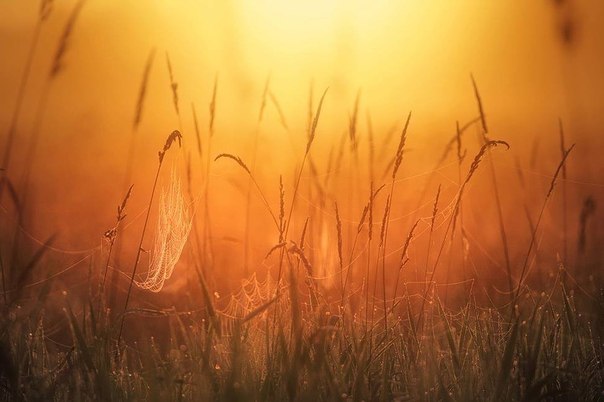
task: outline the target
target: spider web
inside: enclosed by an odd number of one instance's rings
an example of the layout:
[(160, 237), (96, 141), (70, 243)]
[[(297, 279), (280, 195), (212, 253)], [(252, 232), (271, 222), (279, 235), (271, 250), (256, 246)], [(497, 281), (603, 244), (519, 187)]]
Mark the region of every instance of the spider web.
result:
[[(270, 274), (267, 274), (264, 280), (259, 280), (257, 275), (254, 272), (250, 277), (242, 280), (241, 287), (235, 292), (231, 296), (227, 305), (219, 311), (224, 318), (222, 321), (223, 331), (228, 334), (232, 333), (233, 326), (237, 320), (242, 318), (251, 312), (272, 300), (275, 295), (276, 280), (272, 278)], [(282, 298), (272, 306), (282, 313), (289, 309), (289, 303)], [(264, 319), (259, 319), (250, 323), (257, 331), (262, 332)], [(266, 312), (261, 316), (266, 318)], [(279, 286), (284, 289), (283, 283)]]
[(192, 225), (191, 212), (181, 190), (180, 180), (173, 167), (169, 185), (162, 189), (159, 205), (159, 214), (156, 231), (156, 235), (149, 269), (144, 280), (135, 282), (138, 287), (154, 292), (159, 292), (163, 287), (166, 280), (170, 278), (186, 244)]
[(244, 279), (239, 290), (232, 294), (228, 304), (222, 311), (223, 315), (233, 318), (240, 318), (267, 302), (274, 296), (274, 288), (276, 284), (269, 274), (264, 281), (258, 280), (256, 273), (253, 273), (249, 279)]

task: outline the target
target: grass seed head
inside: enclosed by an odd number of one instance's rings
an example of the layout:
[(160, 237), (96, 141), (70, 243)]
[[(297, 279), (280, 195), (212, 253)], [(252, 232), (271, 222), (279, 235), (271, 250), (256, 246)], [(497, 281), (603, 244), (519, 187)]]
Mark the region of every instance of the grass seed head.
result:
[(326, 88), (320, 99), (318, 107), (313, 119), (308, 140), (307, 143), (306, 149), (306, 153), (308, 153), (312, 144), (314, 141), (316, 133), (316, 130), (321, 112), (325, 96), (329, 88)]
[(404, 148), (406, 141), (407, 130), (408, 128), (411, 116), (411, 112), (409, 112), (404, 126), (402, 131), (399, 143), (395, 157), (393, 169), (392, 174), (392, 179), (394, 180), (396, 176), (403, 159)]
[(202, 149), (201, 138), (198, 122), (197, 114), (196, 112), (194, 103), (191, 103), (192, 112), (194, 123), (194, 127), (196, 136), (197, 144), (198, 154), (201, 158), (202, 153)]
[(179, 130), (174, 130), (168, 137), (165, 143), (163, 148), (158, 154), (160, 163), (162, 163), (166, 152), (170, 149), (174, 141), (178, 141), (179, 149), (182, 145), (182, 136)]
[(234, 161), (243, 169), (249, 174), (251, 175), (251, 171), (250, 170), (240, 157), (230, 154), (226, 153), (222, 153), (215, 157), (215, 161), (222, 158), (226, 158), (230, 159)]
[(567, 159), (570, 153), (573, 149), (574, 149), (575, 145), (574, 143), (569, 149), (565, 151), (561, 160), (553, 177), (546, 197), (549, 198), (551, 195), (553, 191), (558, 178), (565, 165)]
[(433, 207), (431, 222), (431, 230), (433, 230), (436, 216), (437, 214), (438, 208), (438, 204), (441, 192), (441, 186), (440, 183), (437, 192), (437, 193)]
[(155, 49), (152, 49), (149, 54), (147, 60), (143, 74), (141, 84), (139, 90), (138, 97), (136, 105), (135, 117), (133, 123), (133, 127), (136, 131), (141, 121), (147, 92), (149, 78), (153, 63), (155, 54)]
[(211, 101), (209, 105), (209, 111), (210, 115), (209, 124), (209, 128), (210, 138), (213, 137), (214, 133), (214, 128), (216, 113), (216, 105), (218, 85), (218, 74), (216, 74), (214, 81)]
[(507, 142), (500, 140), (489, 140), (482, 146), (480, 150), (475, 157), (471, 165), (467, 176), (463, 184), (464, 185), (468, 183), (478, 168), (481, 162), (483, 157), (487, 150), (493, 147), (500, 145), (504, 145), (507, 149), (511, 148)]
[(173, 71), (171, 63), (169, 56), (169, 55), (166, 51), (166, 58), (168, 71), (169, 73), (170, 85), (173, 97), (173, 102), (175, 110), (177, 115), (180, 115), (179, 110), (179, 102), (178, 89), (178, 85), (174, 78)]
[(485, 140), (488, 132), (488, 129), (482, 101), (476, 82), (473, 75), (471, 75), (471, 79), (474, 91), (475, 96), (479, 110), (480, 118), (483, 130), (483, 135), (485, 136)]
[(74, 28), (81, 11), (86, 1), (87, 0), (80, 0), (73, 9), (65, 26), (58, 45), (52, 64), (49, 77), (52, 81), (59, 73), (62, 70), (64, 58), (69, 46), (70, 41), (73, 34)]
[(336, 219), (337, 239), (338, 254), (340, 267), (341, 269), (343, 266), (343, 252), (342, 247), (343, 249), (343, 244), (342, 237), (343, 239), (342, 229), (342, 225), (339, 213), (337, 202), (334, 204), (335, 210)]

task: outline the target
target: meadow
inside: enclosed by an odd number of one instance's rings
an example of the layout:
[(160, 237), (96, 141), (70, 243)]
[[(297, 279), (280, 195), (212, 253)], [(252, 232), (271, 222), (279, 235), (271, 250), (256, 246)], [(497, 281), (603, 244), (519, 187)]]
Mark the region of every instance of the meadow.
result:
[[(563, 118), (550, 123), (540, 141), (505, 131), (489, 108), (499, 94), (483, 91), (479, 77), (467, 73), (459, 98), (471, 98), (472, 113), (449, 122), (450, 131), (435, 139), (430, 136), (430, 117), (393, 98), (383, 101), (401, 111), (395, 117), (373, 112), (363, 89), (356, 89), (342, 102), (341, 88), (305, 80), (307, 97), (294, 99), (299, 115), (293, 115), (285, 93), (277, 90), (278, 70), (256, 81), (251, 110), (239, 110), (221, 95), (225, 79), (220, 73), (202, 77), (206, 85), (201, 102), (191, 100), (178, 74), (186, 60), (171, 58), (170, 49), (150, 48), (128, 99), (135, 100), (128, 110), (115, 111), (128, 121), (108, 144), (112, 157), (75, 156), (74, 174), (55, 180), (50, 172), (64, 161), (45, 145), (54, 137), (44, 124), (78, 101), (60, 90), (70, 79), (70, 57), (75, 57), (80, 14), (88, 4), (78, 0), (64, 19), (56, 43), (48, 44), (41, 33), (53, 13), (53, 1), (42, 0), (27, 55), (18, 77), (1, 77), (19, 83), (1, 127), (0, 237), (1, 299), (0, 334), (0, 396), (2, 400), (303, 401), (604, 401), (604, 299), (601, 198), (600, 139), (570, 134)], [(69, 203), (74, 191), (95, 194), (96, 204), (81, 203), (61, 216), (60, 231), (43, 212), (45, 203)], [(91, 129), (57, 141), (60, 147), (77, 153), (98, 132)], [(31, 65), (49, 45), (50, 63), (40, 76)], [(65, 246), (63, 236), (94, 240), (88, 248)], [(102, 183), (77, 172), (90, 164), (104, 176)], [(27, 102), (28, 85), (39, 79), (36, 107)], [(161, 108), (148, 105), (152, 97), (161, 97)], [(159, 84), (150, 83), (160, 70)]]

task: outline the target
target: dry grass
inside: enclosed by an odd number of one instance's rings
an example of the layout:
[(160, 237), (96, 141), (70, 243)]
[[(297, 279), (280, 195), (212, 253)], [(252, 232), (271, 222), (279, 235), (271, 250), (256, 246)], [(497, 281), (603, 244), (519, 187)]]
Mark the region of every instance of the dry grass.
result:
[[(218, 74), (214, 80), (207, 116), (197, 113), (193, 103), (190, 123), (180, 113), (180, 96), (170, 60), (166, 54), (172, 101), (179, 123), (159, 151), (154, 178), (135, 249), (131, 272), (123, 273), (116, 261), (123, 259), (121, 241), (134, 235), (124, 230), (139, 216), (126, 218), (126, 208), (135, 196), (131, 185), (118, 209), (113, 227), (104, 233), (107, 247), (96, 247), (80, 261), (89, 261), (87, 276), (70, 268), (55, 270), (57, 261), (46, 254), (54, 248), (54, 235), (32, 247), (22, 226), (27, 187), (14, 187), (6, 172), (19, 114), (21, 91), (7, 133), (1, 188), (6, 189), (16, 215), (8, 228), (1, 228), (0, 259), (3, 301), (0, 322), (0, 397), (11, 400), (270, 400), (313, 401), (602, 400), (604, 385), (604, 294), (596, 216), (597, 195), (586, 197), (575, 211), (566, 187), (572, 176), (566, 166), (573, 162), (560, 122), (561, 160), (552, 172), (547, 191), (527, 185), (519, 170), (521, 201), (504, 196), (513, 184), (497, 180), (503, 173), (494, 158), (511, 148), (506, 141), (490, 139), (483, 100), (472, 77), (479, 116), (456, 128), (443, 153), (433, 152), (436, 168), (428, 172), (422, 189), (409, 184), (414, 136), (408, 136), (411, 112), (401, 125), (383, 134), (375, 130), (368, 111), (366, 131), (359, 122), (361, 91), (357, 92), (347, 123), (331, 137), (320, 123), (330, 111), (326, 88), (315, 105), (311, 83), (305, 127), (290, 126), (267, 77), (261, 94), (252, 155), (247, 164), (232, 149), (213, 155), (212, 139), (216, 133)], [(156, 245), (179, 244), (159, 266), (150, 257), (147, 290), (160, 291), (164, 283), (182, 275), (175, 304), (169, 293), (150, 295), (132, 290), (142, 269), (156, 191), (164, 163), (175, 153), (176, 144), (187, 153), (190, 205), (186, 203), (173, 177), (174, 200), (161, 200)], [(249, 180), (241, 210), (246, 210), (243, 267), (253, 272), (232, 287), (224, 276), (239, 272), (233, 262), (241, 244), (215, 247), (210, 201), (223, 202), (226, 197), (210, 184), (212, 169)], [(257, 146), (273, 151), (270, 143), (258, 140), (261, 122), (268, 120), (267, 107), (273, 105), (280, 128), (295, 136), (301, 161), (291, 177), (279, 171), (255, 169)], [(80, 1), (69, 18), (53, 60), (48, 83), (63, 69), (75, 23), (84, 2)], [(141, 123), (154, 55), (151, 50), (146, 63), (136, 105), (127, 166), (131, 166), (136, 132)], [(562, 181), (562, 222), (556, 213), (547, 214)], [(494, 198), (485, 201), (484, 163), (489, 165)], [(35, 151), (45, 105), (41, 105), (29, 147)], [(224, 230), (234, 239), (241, 228), (233, 211)], [(249, 220), (257, 197), (268, 214)], [(124, 307), (115, 315), (112, 293), (125, 295)], [(533, 222), (529, 197), (539, 196), (538, 218)], [(195, 143), (180, 134), (188, 122), (194, 127)], [(463, 134), (472, 128), (478, 129), (479, 142), (473, 145)], [(327, 159), (318, 143), (335, 137)], [(47, 18), (51, 3), (43, 1), (39, 25)], [(75, 282), (83, 276), (88, 290), (77, 291)], [(497, 235), (497, 245), (475, 239)], [(570, 232), (572, 215), (577, 217), (576, 237)], [(29, 177), (33, 155), (21, 169)], [(520, 241), (507, 241), (512, 227)], [(570, 244), (575, 239), (577, 247), (574, 262)], [(171, 201), (179, 205), (176, 212), (169, 214)], [(196, 147), (199, 158), (191, 158), (191, 146)], [(518, 217), (525, 213), (530, 231)], [(255, 258), (251, 250), (261, 250), (263, 258)], [(110, 269), (116, 279), (106, 286)], [(191, 227), (194, 239), (185, 244)], [(149, 307), (152, 299), (163, 308)], [(198, 232), (195, 219), (204, 222)], [(225, 161), (236, 164), (234, 173)], [(187, 272), (198, 278), (189, 282)], [(187, 215), (194, 208), (202, 213)]]

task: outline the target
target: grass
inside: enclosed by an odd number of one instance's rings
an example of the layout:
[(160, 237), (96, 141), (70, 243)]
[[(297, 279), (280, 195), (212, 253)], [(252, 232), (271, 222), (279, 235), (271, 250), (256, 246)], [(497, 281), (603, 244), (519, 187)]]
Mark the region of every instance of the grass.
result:
[[(127, 217), (126, 210), (135, 194), (131, 185), (118, 207), (114, 225), (104, 235), (108, 248), (94, 248), (90, 256), (84, 291), (76, 291), (78, 276), (49, 256), (55, 236), (35, 245), (23, 224), (28, 208), (22, 201), (29, 190), (13, 186), (14, 166), (7, 170), (30, 65), (29, 57), (9, 126), (2, 170), (3, 210), (14, 219), (0, 230), (2, 297), (0, 324), (0, 398), (8, 400), (25, 400), (408, 401), (486, 401), (604, 401), (604, 292), (596, 222), (597, 194), (572, 204), (569, 183), (574, 146), (567, 148), (560, 122), (560, 159), (556, 169), (548, 164), (550, 181), (547, 191), (525, 185), (520, 158), (516, 158), (521, 197), (510, 202), (511, 181), (502, 181), (496, 156), (523, 146), (489, 138), (483, 100), (472, 77), (479, 116), (457, 129), (436, 166), (419, 189), (406, 184), (416, 134), (410, 126), (411, 112), (403, 120), (397, 147), (391, 147), (392, 132), (379, 135), (368, 111), (366, 133), (358, 125), (360, 90), (356, 95), (352, 112), (325, 161), (318, 143), (329, 134), (320, 122), (329, 116), (330, 97), (326, 88), (315, 106), (311, 85), (305, 129), (287, 125), (284, 112), (266, 80), (249, 165), (231, 149), (214, 154), (212, 140), (216, 130), (218, 75), (209, 102), (207, 136), (202, 135), (202, 118), (191, 102), (191, 136), (179, 108), (180, 95), (170, 60), (166, 52), (171, 98), (178, 123), (161, 148), (140, 235), (125, 231), (138, 217)], [(198, 280), (180, 285), (178, 305), (149, 308), (145, 296), (162, 300), (162, 293), (148, 296), (136, 288), (157, 189), (165, 158), (176, 152), (175, 141), (188, 153), (189, 199), (201, 211), (193, 218), (204, 223), (199, 231), (195, 222), (177, 272), (191, 271)], [(220, 212), (209, 208), (210, 200), (222, 201), (225, 196), (210, 185), (210, 171), (227, 171), (230, 163), (248, 183), (241, 207), (245, 214), (243, 246), (215, 247), (211, 218)], [(268, 179), (258, 170), (259, 148), (272, 146), (259, 138), (260, 122), (268, 120), (270, 106), (287, 133), (306, 132), (298, 140), (301, 159), (289, 181), (284, 173), (272, 170)], [(133, 159), (155, 51), (150, 51), (143, 74), (125, 166), (127, 179), (135, 181)], [(220, 257), (243, 249), (244, 276), (240, 287), (230, 286), (230, 297), (219, 298), (217, 283), (224, 272), (236, 271)], [(60, 41), (48, 82), (66, 67), (64, 57), (83, 0), (76, 6)], [(124, 273), (117, 267), (128, 237), (136, 237), (132, 271)], [(483, 169), (489, 173), (495, 216), (480, 201), (485, 197)], [(472, 236), (485, 238), (494, 233), (498, 240), (481, 251), (467, 246)], [(547, 212), (556, 199), (557, 182), (562, 182), (561, 214)], [(250, 219), (253, 202), (259, 201), (267, 214)], [(29, 147), (36, 148), (43, 127), (36, 123)], [(477, 145), (461, 137), (471, 128), (479, 130)], [(533, 220), (529, 195), (538, 197), (537, 220)], [(434, 184), (435, 178), (445, 178), (448, 163), (456, 179)], [(269, 247), (254, 239), (259, 233), (275, 241)], [(29, 175), (35, 152), (19, 173)], [(571, 216), (578, 216), (576, 237), (571, 233)], [(262, 261), (249, 251), (267, 247)], [(123, 308), (111, 300), (118, 294), (126, 296)], [(69, 288), (55, 279), (69, 274)], [(49, 10), (45, 8), (36, 27), (38, 31)], [(233, 220), (226, 229), (236, 233), (238, 224)], [(200, 188), (194, 188), (193, 176), (202, 179)], [(514, 243), (511, 233), (524, 237)], [(338, 183), (338, 174), (351, 175)], [(543, 241), (558, 236), (563, 242)], [(572, 240), (578, 245), (573, 260)], [(199, 158), (189, 158), (192, 149)]]
[[(159, 160), (151, 193), (143, 227), (139, 243), (137, 250), (134, 264), (128, 287), (124, 309), (122, 316), (117, 340), (118, 344), (120, 343), (126, 315), (133, 285), (136, 277), (137, 270), (140, 260), (143, 243), (152, 208), (151, 208), (156, 190), (160, 173), (166, 153), (171, 147), (176, 140), (181, 146), (182, 136), (178, 130), (174, 130), (167, 138), (163, 149), (158, 152), (158, 156)], [(176, 103), (176, 95), (175, 97), (175, 105)]]
[[(73, 346), (63, 353), (52, 353), (45, 339), (44, 312), (40, 305), (24, 318), (14, 310), (9, 313), (3, 336), (11, 342), (2, 349), (3, 388), (17, 399), (56, 399), (247, 400), (535, 400), (600, 400), (602, 387), (601, 346), (593, 338), (593, 330), (577, 311), (574, 299), (562, 289), (563, 298), (561, 307), (545, 296), (524, 303), (526, 310), (511, 323), (496, 310), (482, 308), (473, 300), (455, 312), (445, 310), (438, 298), (432, 299), (423, 332), (417, 333), (409, 306), (401, 318), (393, 313), (387, 338), (383, 328), (368, 333), (362, 319), (329, 316), (323, 306), (312, 312), (304, 311), (304, 326), (293, 339), (288, 334), (294, 322), (281, 317), (272, 339), (263, 330), (262, 316), (277, 304), (284, 308), (285, 301), (271, 299), (242, 317), (230, 318), (231, 331), (221, 335), (208, 324), (204, 325), (176, 312), (140, 311), (131, 313), (145, 316), (162, 315), (169, 324), (171, 338), (165, 350), (151, 337), (144, 337), (135, 343), (118, 348), (106, 339), (111, 335), (106, 316), (89, 313), (86, 320), (79, 322), (66, 298), (64, 312), (68, 319)], [(268, 353), (260, 346), (266, 342), (275, 343)], [(266, 371), (266, 362), (271, 361), (271, 372)]]
[[(425, 269), (422, 293), (412, 293), (402, 271), (417, 253), (409, 253), (422, 220), (416, 220), (407, 233), (394, 274), (388, 262), (388, 233), (396, 173), (401, 165), (408, 120), (396, 155), (382, 219), (376, 261), (369, 252), (369, 233), (377, 191), (373, 191), (354, 230), (354, 244), (347, 249), (342, 213), (335, 202), (335, 251), (339, 285), (332, 290), (316, 282), (313, 252), (305, 238), (307, 221), (299, 241), (294, 241), (287, 231), (295, 209), (295, 192), (291, 196), (291, 208), (286, 212), (283, 177), (279, 183), (279, 211), (276, 215), (261, 185), (240, 157), (224, 153), (214, 159), (231, 159), (248, 175), (273, 221), (279, 242), (265, 258), (270, 260), (279, 249), (277, 280), (251, 280), (231, 299), (235, 306), (216, 306), (202, 271), (197, 268), (202, 294), (198, 302), (203, 308), (190, 312), (171, 309), (155, 310), (129, 306), (147, 225), (143, 228), (122, 314), (115, 320), (103, 302), (109, 263), (130, 191), (118, 208), (116, 226), (106, 233), (110, 245), (98, 292), (79, 299), (67, 293), (60, 302), (48, 302), (52, 280), (33, 290), (26, 288), (35, 268), (43, 270), (43, 245), (24, 266), (2, 264), (4, 298), (0, 353), (2, 393), (11, 399), (78, 400), (95, 399), (110, 400), (301, 400), (601, 400), (604, 383), (602, 329), (597, 312), (602, 310), (602, 296), (577, 297), (565, 287), (563, 260), (554, 286), (541, 292), (525, 284), (542, 217), (572, 147), (566, 151), (554, 175), (535, 225), (513, 297), (511, 317), (504, 305), (485, 304), (474, 288), (464, 295), (465, 303), (451, 308), (441, 298), (443, 284), (436, 283), (438, 262), (450, 256), (443, 250), (455, 233), (451, 228), (458, 215), (461, 201), (489, 148), (505, 142), (489, 141), (478, 151), (450, 206), (444, 232), (435, 222), (444, 196), (439, 185), (427, 225), (429, 237), (425, 258), (419, 258)], [(143, 320), (161, 320), (165, 325), (161, 342), (149, 335), (122, 337), (124, 322), (130, 315)], [(65, 343), (54, 345), (46, 335), (56, 314), (64, 316)], [(364, 263), (355, 252), (358, 243), (366, 245), (367, 267), (375, 267), (371, 280), (369, 270), (358, 283)], [(159, 154), (158, 177), (166, 152), (181, 133), (174, 131)], [(585, 243), (585, 223), (592, 209), (584, 207), (580, 242)], [(305, 151), (306, 156), (316, 133), (320, 104)], [(430, 254), (431, 243), (439, 236), (441, 244), (435, 259)], [(153, 189), (144, 223), (148, 222), (153, 203)], [(302, 182), (298, 173), (294, 192)], [(372, 283), (373, 296), (366, 292)]]

